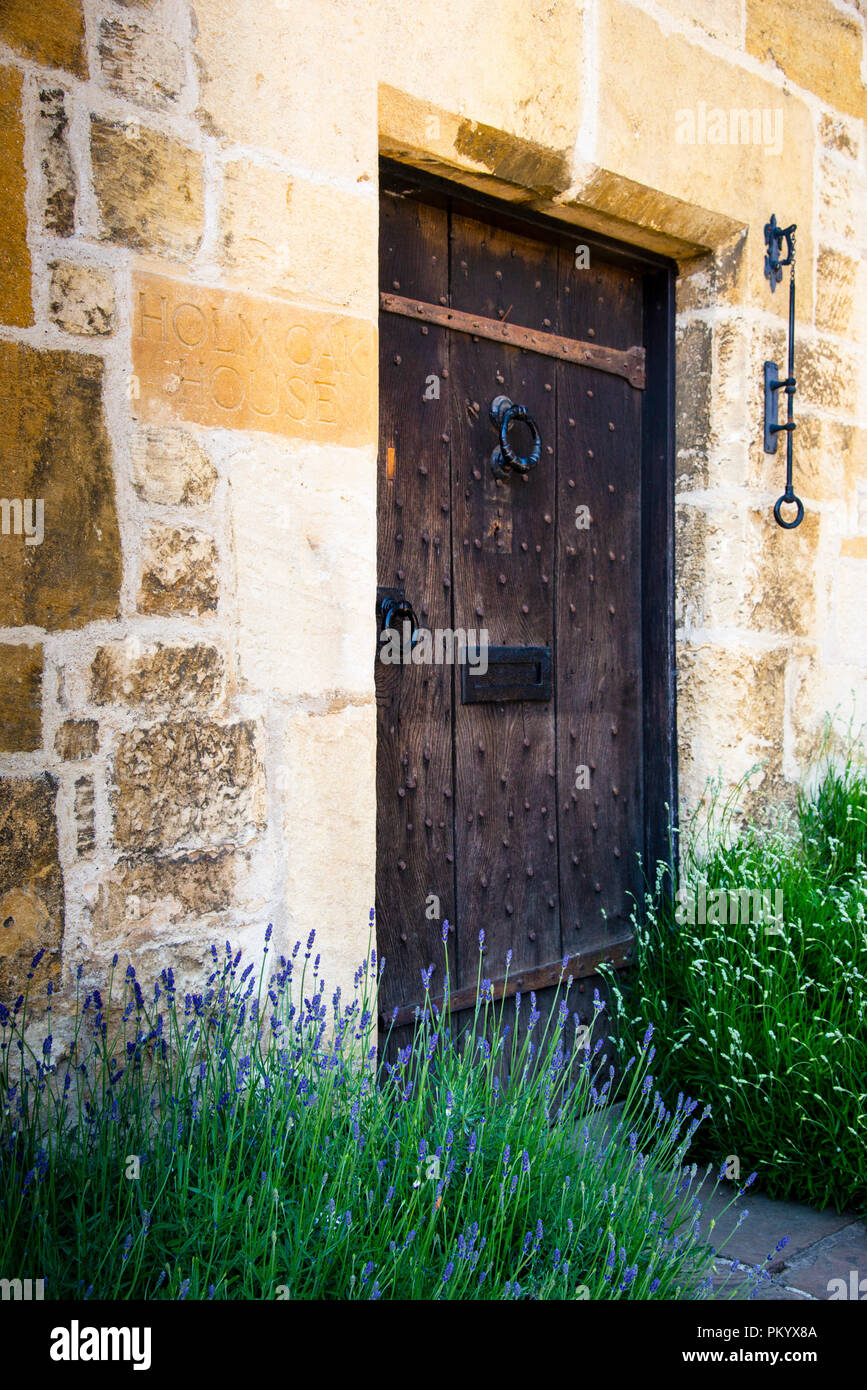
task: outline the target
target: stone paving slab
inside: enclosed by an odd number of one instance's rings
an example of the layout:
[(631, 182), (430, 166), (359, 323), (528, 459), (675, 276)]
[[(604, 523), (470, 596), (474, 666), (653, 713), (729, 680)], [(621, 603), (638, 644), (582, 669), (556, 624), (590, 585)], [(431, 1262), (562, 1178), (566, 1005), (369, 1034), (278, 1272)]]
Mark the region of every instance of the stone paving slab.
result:
[[(801, 1203), (773, 1199), (751, 1188), (731, 1206), (740, 1185), (723, 1180), (718, 1186), (713, 1172), (694, 1190), (701, 1204), (701, 1228), (707, 1233), (711, 1219), (716, 1223), (708, 1239), (720, 1253), (714, 1264), (714, 1297), (726, 1301), (807, 1301), (854, 1298), (867, 1302), (867, 1222), (851, 1211), (839, 1213), (831, 1209), (819, 1210)], [(614, 1105), (592, 1117), (591, 1130), (595, 1141), (608, 1142), (621, 1116), (622, 1105)], [(756, 1286), (756, 1265), (770, 1275)], [(745, 1209), (749, 1213), (738, 1227), (738, 1218)], [(784, 1236), (789, 1240), (780, 1250), (776, 1248)]]
[[(702, 1225), (706, 1226), (710, 1219), (716, 1220), (712, 1241), (724, 1258), (767, 1268), (774, 1273), (813, 1246), (849, 1226), (854, 1221), (853, 1213), (838, 1213), (830, 1209), (821, 1211), (799, 1203), (775, 1200), (749, 1189), (729, 1210), (725, 1209), (738, 1190), (735, 1184), (722, 1181), (715, 1192), (712, 1174), (696, 1192), (702, 1204)], [(790, 1238), (781, 1251), (776, 1250), (777, 1243), (784, 1237)], [(737, 1222), (744, 1209), (750, 1213), (738, 1228)]]
[[(839, 1299), (867, 1301), (867, 1223), (855, 1221), (831, 1235), (786, 1264), (781, 1276), (787, 1284), (804, 1291), (813, 1298), (825, 1300)], [(844, 1282), (834, 1284), (835, 1280)]]
[(719, 1259), (714, 1264), (714, 1298), (724, 1301), (813, 1301), (811, 1295), (790, 1285), (784, 1272), (756, 1284), (756, 1275), (739, 1267), (736, 1271), (732, 1266), (732, 1262)]

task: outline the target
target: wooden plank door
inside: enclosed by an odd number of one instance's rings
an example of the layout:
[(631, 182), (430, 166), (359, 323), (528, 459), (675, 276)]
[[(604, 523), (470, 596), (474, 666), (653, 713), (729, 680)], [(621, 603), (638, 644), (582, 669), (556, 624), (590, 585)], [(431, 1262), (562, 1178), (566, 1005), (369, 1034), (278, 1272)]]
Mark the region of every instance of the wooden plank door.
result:
[[(378, 719), (377, 937), (386, 964), (380, 998), (381, 1018), (405, 1022), (423, 996), (421, 970), (433, 965), (432, 993), (443, 990), (441, 920), (448, 918), (450, 988), (468, 1003), (479, 971), (478, 931), (485, 928), (484, 976), (496, 982), (507, 973), (541, 993), (567, 955), (574, 975), (589, 976), (603, 951), (619, 963), (628, 957), (630, 898), (641, 888), (638, 855), (645, 843), (642, 467), (643, 390), (624, 376), (492, 338), (492, 325), (505, 324), (598, 347), (637, 351), (644, 335), (642, 274), (623, 259), (591, 254), (591, 266), (577, 266), (573, 238), (540, 234), (439, 192), (418, 196), (402, 182), (385, 182), (382, 195), (381, 290), (391, 300), (380, 321), (381, 404), (378, 503), (380, 595), (402, 595), (426, 629), (484, 629), (491, 647), (549, 651), (552, 676), (550, 698), (465, 700), (460, 668), (449, 664), (376, 664)], [(490, 465), (496, 438), (489, 410), (496, 395), (527, 405), (541, 434), (541, 457), (532, 472), (497, 479)], [(473, 316), (480, 334), (451, 328), (437, 308)], [(519, 423), (509, 438), (520, 452), (530, 437)]]

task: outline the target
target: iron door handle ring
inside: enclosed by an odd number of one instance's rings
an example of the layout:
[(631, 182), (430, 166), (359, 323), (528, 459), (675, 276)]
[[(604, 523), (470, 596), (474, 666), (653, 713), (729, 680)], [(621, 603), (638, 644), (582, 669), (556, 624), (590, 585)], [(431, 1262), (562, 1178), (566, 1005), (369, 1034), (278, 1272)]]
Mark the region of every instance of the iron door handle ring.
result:
[(420, 632), (418, 620), (410, 601), (402, 596), (388, 595), (382, 599), (380, 609), (382, 620), (383, 630), (389, 629), (397, 631), (402, 639), (404, 623), (409, 622), (411, 629), (410, 648), (414, 647), (419, 640)]
[[(526, 474), (537, 465), (541, 457), (542, 441), (540, 429), (527, 408), (501, 395), (493, 399), (490, 409), (490, 418), (499, 435), (499, 444), (492, 453), (491, 466), (496, 477), (505, 477), (514, 472)], [(508, 441), (508, 430), (514, 421), (523, 422), (531, 432), (532, 446), (529, 454), (523, 456), (516, 453)]]

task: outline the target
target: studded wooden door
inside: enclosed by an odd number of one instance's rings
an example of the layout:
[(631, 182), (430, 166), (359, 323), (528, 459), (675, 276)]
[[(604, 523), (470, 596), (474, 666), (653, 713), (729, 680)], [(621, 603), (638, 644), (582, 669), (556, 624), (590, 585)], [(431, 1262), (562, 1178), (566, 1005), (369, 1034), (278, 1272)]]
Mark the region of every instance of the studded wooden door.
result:
[[(442, 921), (448, 919), (451, 987), (456, 1008), (475, 999), (480, 928), (486, 937), (482, 971), (499, 993), (511, 950), (510, 979), (522, 989), (552, 987), (567, 956), (571, 973), (586, 980), (602, 956), (622, 965), (629, 959), (631, 903), (643, 884), (638, 856), (650, 846), (648, 811), (659, 821), (660, 795), (672, 787), (671, 738), (652, 731), (655, 717), (671, 732), (667, 568), (647, 563), (647, 546), (668, 553), (667, 493), (645, 499), (654, 516), (643, 516), (642, 477), (651, 450), (666, 455), (665, 408), (649, 409), (657, 377), (644, 371), (648, 283), (667, 284), (667, 277), (573, 234), (537, 229), (396, 175), (383, 177), (381, 212), (381, 397), (378, 496), (378, 734), (377, 939), (385, 963), (380, 1018), (405, 1025), (422, 996), (421, 971), (433, 965), (432, 995), (442, 994)], [(537, 466), (496, 477), (491, 456), (499, 438), (489, 412), (497, 396), (527, 407), (537, 427), (540, 449)], [(488, 675), (481, 679), (484, 647), (448, 656), (448, 634), (471, 630), (488, 637)], [(430, 654), (391, 639), (403, 621), (433, 634)], [(531, 427), (514, 421), (505, 438), (519, 456), (531, 454)], [(643, 613), (643, 581), (662, 598), (655, 614)], [(644, 689), (648, 662), (661, 657), (665, 671)], [(647, 775), (660, 779), (648, 798)], [(497, 649), (512, 649), (497, 668)]]

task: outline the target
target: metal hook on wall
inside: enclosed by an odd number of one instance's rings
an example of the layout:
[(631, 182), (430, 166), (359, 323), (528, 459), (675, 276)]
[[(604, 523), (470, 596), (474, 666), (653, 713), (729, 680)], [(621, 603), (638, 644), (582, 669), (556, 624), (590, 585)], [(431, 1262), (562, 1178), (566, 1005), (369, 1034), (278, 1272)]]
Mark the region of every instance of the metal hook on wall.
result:
[[(793, 433), (796, 427), (793, 400), (796, 389), (794, 372), (795, 288), (795, 223), (786, 228), (780, 228), (773, 213), (764, 230), (766, 249), (764, 273), (773, 291), (782, 278), (782, 267), (788, 265), (790, 270), (788, 333), (788, 364), (787, 377), (781, 380), (777, 363), (768, 360), (764, 364), (764, 452), (777, 454), (777, 435), (786, 432), (786, 489), (774, 505), (774, 517), (778, 525), (785, 529), (795, 529), (804, 517), (804, 503), (795, 495), (793, 487)], [(783, 389), (787, 397), (787, 417), (785, 423), (779, 423), (778, 394)], [(796, 516), (791, 520), (784, 520), (781, 510), (784, 503), (796, 506)], [(782, 258), (783, 241), (785, 241), (787, 254)]]

